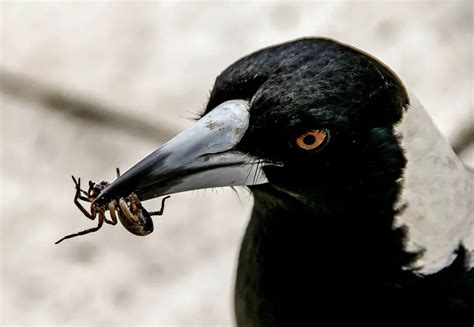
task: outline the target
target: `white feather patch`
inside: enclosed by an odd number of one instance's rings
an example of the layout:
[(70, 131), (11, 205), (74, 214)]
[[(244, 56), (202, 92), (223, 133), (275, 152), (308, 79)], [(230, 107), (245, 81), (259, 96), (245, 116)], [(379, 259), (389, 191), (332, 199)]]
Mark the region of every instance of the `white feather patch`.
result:
[(401, 143), (408, 161), (404, 174), (402, 193), (399, 202), (399, 206), (406, 204), (407, 207), (397, 219), (397, 224), (406, 226), (408, 230), (408, 239), (407, 250), (417, 250), (424, 249), (424, 253), (414, 266), (420, 268), (419, 273), (426, 274), (435, 273), (451, 263), (455, 258), (454, 252), (461, 242), (470, 250), (474, 250), (474, 180), (470, 178), (469, 173), (453, 151), (450, 145), (434, 124), (431, 118), (415, 96), (410, 95), (411, 104), (401, 121), (396, 127), (396, 131), (402, 138)]

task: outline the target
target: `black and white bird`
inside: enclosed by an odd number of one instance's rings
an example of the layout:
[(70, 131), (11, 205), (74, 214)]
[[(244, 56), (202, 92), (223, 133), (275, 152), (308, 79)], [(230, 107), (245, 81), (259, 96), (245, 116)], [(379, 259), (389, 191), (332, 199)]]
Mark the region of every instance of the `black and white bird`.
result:
[(235, 295), (235, 312), (238, 326), (310, 326), (369, 325), (472, 326), (474, 322), (474, 271), (470, 252), (474, 247), (474, 177), (460, 161), (418, 100), (408, 92), (396, 74), (377, 59), (355, 48), (324, 38), (304, 38), (260, 50), (235, 62), (217, 77), (204, 113), (194, 126), (170, 140), (133, 167), (102, 192), (98, 201), (107, 201), (136, 192), (142, 200), (184, 191), (213, 187), (246, 185), (254, 195), (254, 206), (241, 248), (238, 266)]

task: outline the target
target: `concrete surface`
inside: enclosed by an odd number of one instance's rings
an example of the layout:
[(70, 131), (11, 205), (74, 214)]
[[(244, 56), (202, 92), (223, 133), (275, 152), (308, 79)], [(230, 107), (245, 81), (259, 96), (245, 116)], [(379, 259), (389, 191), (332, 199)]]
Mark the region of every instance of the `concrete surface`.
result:
[[(51, 108), (50, 104), (3, 90), (1, 101), (1, 325), (93, 325), (232, 326), (232, 292), (236, 259), (252, 201), (245, 191), (239, 191), (240, 200), (231, 190), (199, 191), (172, 196), (163, 216), (155, 220), (156, 231), (143, 239), (132, 235), (119, 226), (105, 226), (97, 233), (66, 241), (59, 245), (52, 244), (63, 235), (96, 225), (78, 211), (72, 201), (74, 190), (70, 174), (96, 181), (113, 178), (116, 165), (124, 171), (159, 145), (172, 133), (191, 125), (189, 118), (202, 109), (217, 73), (242, 56), (265, 46), (304, 36), (328, 36), (353, 45), (378, 57), (398, 73), (412, 92), (416, 94), (446, 136), (452, 140), (466, 121), (474, 119), (473, 84), (473, 4), (469, 1), (328, 2), (1, 2), (1, 78), (6, 80), (6, 73), (26, 77), (31, 85), (45, 85), (62, 94), (79, 98), (109, 109), (106, 116), (136, 117), (156, 127), (156, 139), (134, 135), (125, 127), (95, 122)], [(472, 147), (463, 157), (464, 161), (474, 164)], [(146, 203), (148, 210), (159, 208), (159, 199)]]

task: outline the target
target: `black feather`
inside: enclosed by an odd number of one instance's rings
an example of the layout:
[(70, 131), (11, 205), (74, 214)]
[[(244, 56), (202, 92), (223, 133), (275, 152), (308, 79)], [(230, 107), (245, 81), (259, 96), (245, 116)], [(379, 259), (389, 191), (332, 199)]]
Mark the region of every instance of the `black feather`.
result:
[[(460, 247), (457, 259), (448, 267), (434, 275), (423, 277), (410, 267), (421, 253), (411, 253), (405, 250), (406, 233), (403, 227), (395, 227), (395, 218), (409, 202), (397, 207), (406, 159), (394, 129), (409, 104), (407, 92), (398, 77), (379, 61), (355, 49), (327, 39), (310, 38), (298, 40), (258, 51), (234, 63), (217, 78), (206, 108), (206, 112), (228, 99), (246, 99), (250, 101), (250, 126), (236, 149), (265, 160), (283, 162), (282, 166), (263, 166), (269, 184), (251, 187), (255, 200), (252, 216), (242, 244), (237, 275), (235, 304), (238, 326), (357, 325), (398, 326), (418, 323), (422, 325), (471, 326), (474, 320), (473, 272), (465, 269), (465, 251)], [(331, 139), (321, 151), (302, 151), (288, 144), (307, 129), (324, 129), (330, 130)]]

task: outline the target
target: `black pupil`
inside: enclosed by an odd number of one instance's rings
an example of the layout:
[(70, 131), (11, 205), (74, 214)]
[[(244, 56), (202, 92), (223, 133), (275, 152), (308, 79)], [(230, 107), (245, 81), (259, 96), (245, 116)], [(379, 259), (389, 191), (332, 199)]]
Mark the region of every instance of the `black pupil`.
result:
[(306, 145), (310, 145), (314, 144), (316, 140), (315, 136), (308, 134), (310, 135), (305, 135), (303, 139), (303, 141)]

